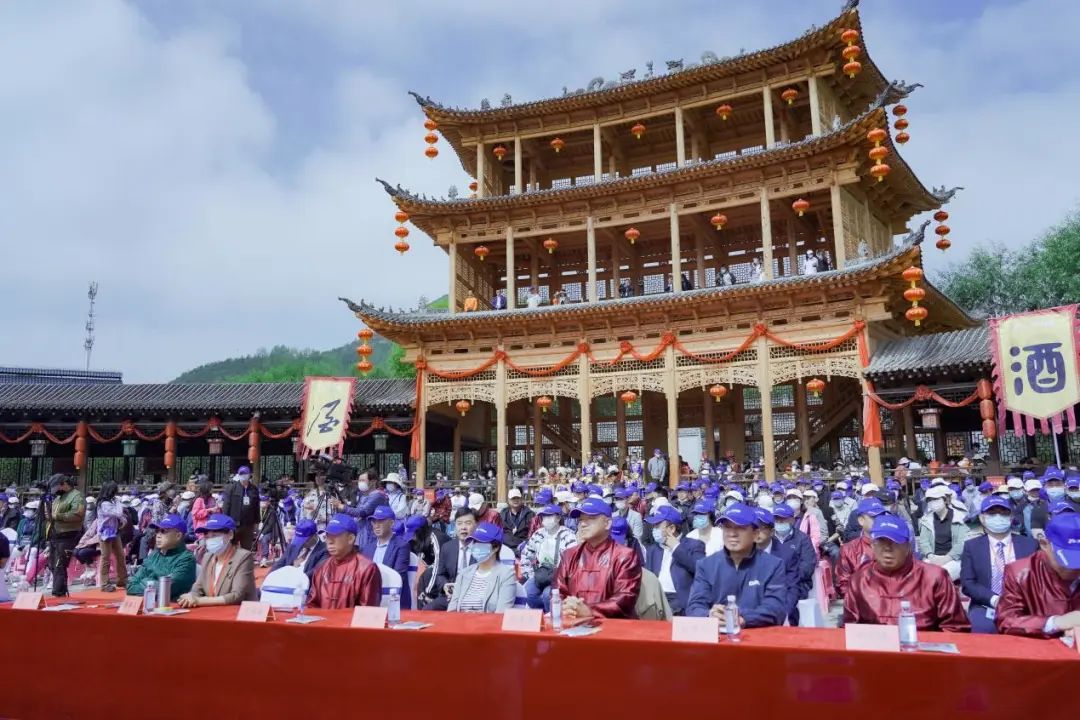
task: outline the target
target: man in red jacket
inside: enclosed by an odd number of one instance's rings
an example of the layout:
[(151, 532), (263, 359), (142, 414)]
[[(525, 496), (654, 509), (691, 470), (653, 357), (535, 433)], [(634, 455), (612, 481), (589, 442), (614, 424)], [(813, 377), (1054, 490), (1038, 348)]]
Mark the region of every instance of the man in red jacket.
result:
[(326, 544), (330, 558), (314, 572), (309, 593), (309, 605), (314, 608), (338, 609), (359, 606), (378, 606), (381, 600), (382, 582), (378, 566), (358, 552), (355, 546), (358, 527), (355, 519), (346, 514), (337, 514), (332, 517), (326, 526)]
[(1045, 536), (1039, 539), (1040, 551), (1006, 566), (1003, 592), (997, 606), (997, 628), (1000, 633), (1046, 637), (1055, 637), (1071, 629), (1080, 628), (1080, 513), (1063, 513), (1053, 518), (1045, 528)]
[(845, 543), (841, 549), (840, 558), (836, 568), (835, 579), (838, 592), (842, 596), (847, 594), (849, 580), (856, 570), (870, 562), (873, 556), (869, 535), (874, 519), (885, 512), (885, 508), (878, 499), (872, 497), (861, 500), (853, 511), (857, 517), (857, 521), (862, 530), (858, 537)]
[(556, 571), (555, 585), (563, 597), (563, 622), (569, 626), (586, 623), (597, 616), (617, 618), (633, 618), (641, 584), (641, 557), (632, 549), (614, 542), (610, 536), (612, 521), (612, 508), (600, 498), (589, 497), (569, 515), (579, 520), (577, 532), (579, 544), (565, 551)]
[(851, 577), (844, 603), (844, 623), (897, 624), (902, 599), (910, 603), (919, 630), (954, 632), (970, 632), (970, 624), (954, 585), (944, 568), (916, 560), (913, 555), (910, 528), (901, 517), (885, 513), (875, 518), (870, 533), (873, 561), (859, 568)]

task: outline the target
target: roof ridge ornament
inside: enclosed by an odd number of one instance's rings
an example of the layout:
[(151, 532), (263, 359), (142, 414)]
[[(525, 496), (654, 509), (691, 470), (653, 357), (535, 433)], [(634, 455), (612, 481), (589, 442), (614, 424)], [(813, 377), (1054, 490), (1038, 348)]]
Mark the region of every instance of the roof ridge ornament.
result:
[(916, 89), (924, 86), (920, 83), (907, 83), (901, 80), (893, 80), (880, 92), (870, 106), (873, 109), (887, 105), (897, 103), (907, 98)]
[(932, 187), (931, 194), (943, 205), (951, 201), (957, 192), (965, 188), (961, 186), (956, 186), (947, 190), (944, 185), (940, 187)]
[(921, 245), (925, 238), (925, 232), (931, 221), (929, 220), (925, 220), (918, 229), (911, 232), (901, 240), (901, 248), (905, 248), (912, 246)]
[(845, 14), (849, 12), (858, 8), (860, 0), (847, 0), (842, 8), (841, 14)]

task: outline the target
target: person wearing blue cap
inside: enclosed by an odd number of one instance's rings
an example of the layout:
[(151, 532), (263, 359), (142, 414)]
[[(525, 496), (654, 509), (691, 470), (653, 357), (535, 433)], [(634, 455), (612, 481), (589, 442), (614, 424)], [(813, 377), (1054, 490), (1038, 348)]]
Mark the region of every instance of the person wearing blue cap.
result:
[(630, 503), (631, 491), (625, 488), (617, 488), (614, 492), (615, 504), (614, 517), (620, 517), (626, 520), (632, 534), (638, 541), (642, 541), (644, 537), (644, 522), (643, 517)]
[(877, 498), (865, 498), (858, 503), (852, 512), (857, 519), (861, 532), (855, 539), (845, 542), (841, 548), (840, 559), (836, 567), (835, 578), (836, 587), (840, 595), (844, 595), (847, 589), (847, 585), (853, 573), (872, 559), (872, 550), (870, 544), (870, 530), (876, 517), (886, 512)]
[(713, 499), (708, 491), (704, 498), (695, 503), (691, 510), (691, 529), (686, 537), (703, 542), (706, 556), (712, 555), (723, 550), (723, 541), (722, 532), (714, 527), (716, 506), (714, 497)]
[(254, 550), (256, 541), (256, 527), (260, 521), (259, 504), (259, 489), (253, 481), (250, 468), (242, 466), (238, 470), (233, 482), (228, 484), (222, 494), (220, 512), (233, 518), (240, 547), (246, 550)]
[(223, 605), (237, 605), (244, 601), (257, 600), (254, 572), (254, 554), (237, 546), (235, 521), (227, 515), (214, 514), (198, 532), (204, 537), (206, 553), (199, 576), (191, 590), (178, 598), (179, 605), (184, 608)]
[(965, 541), (962, 552), (960, 578), (962, 591), (971, 599), (968, 609), (968, 616), (974, 633), (996, 633), (996, 608), (1004, 587), (1005, 568), (1010, 563), (1029, 556), (1038, 550), (1038, 543), (1033, 539), (1011, 533), (1012, 505), (1010, 499), (994, 494), (983, 501), (979, 519), (986, 533)]
[(613, 541), (610, 536), (612, 517), (611, 507), (600, 498), (588, 498), (572, 511), (572, 516), (578, 519), (578, 545), (565, 551), (556, 570), (554, 583), (562, 595), (564, 623), (570, 626), (589, 622), (596, 616), (616, 618), (634, 618), (641, 582), (641, 561), (634, 551)]
[(504, 536), (502, 528), (496, 524), (480, 522), (468, 537), (468, 550), (475, 563), (463, 568), (458, 577), (456, 588), (447, 608), (449, 612), (486, 613), (500, 613), (514, 607), (517, 583), (513, 565), (502, 565), (498, 557)]
[(787, 593), (786, 611), (789, 624), (797, 627), (799, 623), (798, 601), (804, 598), (799, 583), (798, 559), (790, 547), (778, 542), (774, 535), (775, 517), (772, 512), (764, 508), (755, 508), (756, 525), (755, 544), (758, 551), (772, 555), (783, 561), (785, 574), (785, 586)]
[(148, 527), (155, 531), (155, 549), (149, 553), (146, 559), (134, 575), (129, 578), (126, 588), (127, 596), (141, 596), (147, 583), (156, 583), (161, 577), (170, 576), (172, 580), (170, 601), (174, 601), (190, 590), (196, 580), (196, 564), (194, 554), (184, 545), (184, 536), (186, 532), (186, 523), (183, 518), (176, 514), (168, 514)]
[(1057, 637), (1066, 632), (1080, 628), (1080, 514), (1068, 512), (1052, 517), (1039, 541), (1040, 550), (1027, 558), (1016, 561), (1006, 567), (1004, 589), (997, 607), (997, 628), (1000, 633), (1041, 637)]
[(1076, 511), (1080, 513), (1080, 472), (1074, 470), (1070, 470), (1066, 478), (1066, 501), (1072, 504)]
[(328, 557), (326, 545), (318, 535), (315, 521), (306, 518), (299, 521), (296, 525), (292, 540), (286, 547), (283, 554), (272, 567), (272, 571), (288, 566), (301, 568), (310, 580), (318, 568)]
[(382, 586), (380, 570), (376, 564), (358, 552), (355, 545), (358, 529), (357, 520), (346, 514), (340, 513), (332, 516), (326, 525), (325, 534), (329, 558), (315, 571), (309, 592), (308, 603), (312, 608), (340, 609), (358, 606), (378, 606), (381, 600)]
[(817, 564), (818, 556), (808, 536), (795, 526), (796, 521), (794, 512), (791, 506), (785, 502), (774, 507), (772, 511), (774, 516), (774, 539), (780, 544), (787, 548), (796, 559), (798, 571), (797, 575), (799, 599), (807, 597), (812, 587), (814, 570)]
[(900, 614), (902, 601), (909, 602), (919, 630), (953, 632), (968, 632), (970, 625), (958, 593), (944, 568), (915, 559), (911, 544), (911, 530), (904, 520), (890, 513), (882, 513), (875, 517), (869, 532), (873, 559), (856, 570), (851, 577), (845, 598), (843, 618), (845, 623), (896, 625)]
[(393, 534), (393, 526), (398, 517), (389, 505), (383, 505), (375, 508), (369, 522), (373, 536), (367, 543), (359, 547), (361, 554), (373, 562), (395, 570), (402, 579), (402, 588), (400, 596), (402, 609), (411, 609), (411, 596), (408, 578), (408, 573), (410, 558), (410, 545), (400, 537)]
[(546, 608), (549, 602), (551, 585), (564, 551), (577, 545), (578, 541), (574, 532), (562, 525), (562, 511), (559, 505), (549, 504), (541, 509), (537, 516), (541, 518), (541, 526), (531, 535), (521, 556), (521, 571), (529, 608)]
[(660, 505), (645, 520), (651, 527), (653, 542), (648, 548), (646, 556), (646, 568), (657, 577), (675, 615), (684, 615), (697, 562), (705, 557), (705, 546), (703, 542), (685, 537), (682, 533), (683, 517), (672, 505)]
[(749, 628), (782, 624), (787, 614), (786, 574), (783, 561), (775, 556), (758, 551), (755, 541), (759, 524), (754, 509), (742, 503), (735, 503), (724, 510), (720, 519), (724, 541), (724, 551), (705, 558), (698, 563), (689, 595), (686, 615), (698, 617), (714, 616), (723, 619), (727, 596), (735, 596), (739, 609), (740, 625)]
[(1036, 535), (1036, 531), (1043, 531), (1050, 517), (1049, 507), (1052, 503), (1066, 500), (1066, 474), (1056, 466), (1051, 465), (1045, 469), (1042, 480), (1042, 495), (1046, 496), (1044, 501), (1041, 497), (1032, 505), (1031, 520), (1032, 535)]

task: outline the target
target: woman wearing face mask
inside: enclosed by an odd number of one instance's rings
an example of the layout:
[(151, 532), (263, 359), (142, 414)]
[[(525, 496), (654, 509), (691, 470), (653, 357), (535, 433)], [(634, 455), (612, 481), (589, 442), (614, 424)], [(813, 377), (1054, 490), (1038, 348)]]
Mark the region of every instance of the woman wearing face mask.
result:
[(626, 519), (631, 532), (636, 539), (641, 543), (644, 533), (644, 525), (643, 518), (639, 512), (629, 506), (629, 499), (632, 494), (630, 490), (623, 488), (619, 488), (614, 491), (614, 516), (622, 517)]
[(192, 523), (195, 532), (198, 533), (201, 528), (205, 526), (208, 520), (214, 513), (218, 511), (218, 505), (212, 496), (212, 485), (209, 480), (204, 479), (199, 483), (195, 498), (192, 503), (191, 513)]
[(784, 504), (793, 511), (793, 524), (802, 533), (808, 537), (811, 543), (815, 556), (820, 556), (820, 546), (824, 538), (822, 526), (814, 514), (805, 512), (801, 492), (797, 489), (791, 489), (786, 492)]
[(701, 499), (693, 507), (691, 513), (691, 521), (692, 529), (685, 537), (703, 542), (705, 546), (705, 555), (709, 556), (724, 549), (724, 544), (722, 532), (714, 527), (714, 521), (715, 503), (707, 499)]
[(555, 572), (564, 551), (578, 543), (575, 532), (562, 525), (563, 512), (559, 505), (549, 504), (540, 510), (538, 515), (541, 519), (540, 527), (531, 535), (522, 554), (520, 567), (529, 607), (534, 608), (546, 608), (550, 595), (550, 586), (554, 578)]
[(495, 524), (482, 522), (478, 524), (468, 539), (468, 550), (475, 563), (460, 570), (448, 608), (448, 612), (497, 613), (513, 608), (515, 599), (517, 583), (513, 566), (500, 564), (499, 553), (502, 546), (503, 529)]
[(198, 532), (203, 535), (206, 553), (198, 579), (190, 591), (180, 596), (177, 601), (182, 608), (190, 608), (221, 605), (239, 605), (242, 601), (257, 600), (254, 575), (254, 554), (238, 546), (235, 535), (236, 527), (235, 521), (229, 516), (215, 513)]

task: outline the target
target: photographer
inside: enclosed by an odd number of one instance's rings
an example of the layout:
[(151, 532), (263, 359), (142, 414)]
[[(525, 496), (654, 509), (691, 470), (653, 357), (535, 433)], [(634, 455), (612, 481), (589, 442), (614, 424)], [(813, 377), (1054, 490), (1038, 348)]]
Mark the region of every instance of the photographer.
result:
[(63, 597), (68, 595), (67, 568), (75, 548), (83, 532), (83, 522), (86, 510), (85, 502), (82, 494), (74, 488), (70, 477), (57, 473), (50, 478), (49, 489), (55, 496), (52, 501), (51, 512), (52, 523), (49, 532), (49, 557), (53, 579), (53, 596)]
[(302, 505), (302, 513), (304, 518), (314, 520), (320, 532), (324, 529), (329, 517), (335, 509), (330, 500), (331, 494), (327, 488), (326, 474), (319, 472), (314, 475), (314, 488), (306, 496)]
[(346, 503), (344, 498), (335, 498), (333, 505), (336, 512), (344, 513), (356, 519), (359, 525), (358, 543), (361, 547), (375, 539), (368, 521), (378, 507), (390, 504), (386, 494), (377, 490), (368, 490), (367, 472), (361, 478), (355, 491), (348, 493), (350, 502)]

